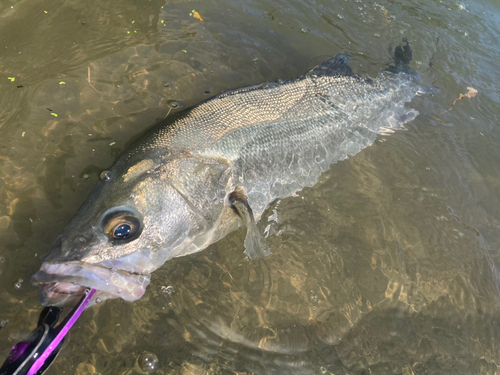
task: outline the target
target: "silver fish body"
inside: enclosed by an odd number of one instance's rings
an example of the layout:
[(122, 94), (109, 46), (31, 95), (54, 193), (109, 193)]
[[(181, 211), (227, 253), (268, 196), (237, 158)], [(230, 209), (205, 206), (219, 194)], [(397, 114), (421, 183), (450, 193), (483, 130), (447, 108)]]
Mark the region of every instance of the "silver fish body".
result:
[(253, 225), (273, 200), (287, 197), (307, 186), (315, 185), (320, 175), (334, 163), (357, 153), (374, 142), (378, 134), (389, 134), (414, 118), (419, 112), (404, 107), (420, 90), (415, 73), (383, 71), (376, 79), (365, 79), (353, 74), (347, 64), (348, 56), (338, 54), (303, 77), (289, 81), (265, 83), (228, 92), (215, 97), (160, 123), (123, 154), (111, 167), (58, 239), (32, 281), (41, 287), (40, 298), (44, 304), (73, 304), (87, 287), (99, 289), (99, 299), (120, 298), (131, 301), (141, 298), (149, 282), (149, 275), (169, 259), (201, 251), (243, 224), (247, 225), (246, 251), (251, 258), (269, 254), (268, 250)]

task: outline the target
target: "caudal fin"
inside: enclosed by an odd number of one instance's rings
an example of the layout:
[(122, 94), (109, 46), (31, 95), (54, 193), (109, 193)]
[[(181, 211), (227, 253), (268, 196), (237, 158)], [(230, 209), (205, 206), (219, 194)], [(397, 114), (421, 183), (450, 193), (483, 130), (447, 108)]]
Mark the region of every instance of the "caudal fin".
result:
[(409, 65), (412, 60), (413, 56), (413, 52), (411, 48), (410, 44), (407, 38), (404, 38), (402, 43), (395, 48), (394, 54), (393, 61), (386, 70), (395, 73), (404, 73), (412, 75), (418, 77), (417, 73)]
[(402, 44), (398, 45), (395, 49), (394, 56), (394, 62), (396, 66), (400, 66), (409, 65), (412, 59), (413, 55), (411, 47), (408, 40), (405, 37)]

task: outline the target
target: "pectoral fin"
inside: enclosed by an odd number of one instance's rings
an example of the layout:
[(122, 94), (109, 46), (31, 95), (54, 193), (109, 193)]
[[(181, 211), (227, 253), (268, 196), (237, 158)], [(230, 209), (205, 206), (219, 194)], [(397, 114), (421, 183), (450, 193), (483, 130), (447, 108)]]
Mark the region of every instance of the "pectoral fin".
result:
[(247, 231), (246, 237), (244, 242), (245, 248), (245, 252), (252, 260), (266, 258), (270, 253), (270, 249), (267, 247), (265, 238), (259, 231), (256, 225), (252, 210), (247, 200), (246, 192), (243, 187), (237, 187), (228, 197), (228, 204), (234, 209), (245, 224)]

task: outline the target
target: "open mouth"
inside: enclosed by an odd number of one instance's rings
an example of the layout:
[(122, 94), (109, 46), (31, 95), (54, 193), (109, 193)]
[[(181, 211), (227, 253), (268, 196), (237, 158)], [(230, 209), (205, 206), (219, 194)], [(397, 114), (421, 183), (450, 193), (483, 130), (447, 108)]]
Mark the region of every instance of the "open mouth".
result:
[(32, 284), (40, 286), (39, 298), (43, 305), (66, 306), (76, 305), (87, 288), (98, 290), (90, 304), (113, 298), (121, 298), (130, 302), (137, 300), (144, 294), (147, 286), (149, 285), (150, 279), (148, 275), (136, 274), (121, 270), (110, 269), (80, 262), (60, 263), (54, 263), (44, 262), (41, 268), (32, 278)]

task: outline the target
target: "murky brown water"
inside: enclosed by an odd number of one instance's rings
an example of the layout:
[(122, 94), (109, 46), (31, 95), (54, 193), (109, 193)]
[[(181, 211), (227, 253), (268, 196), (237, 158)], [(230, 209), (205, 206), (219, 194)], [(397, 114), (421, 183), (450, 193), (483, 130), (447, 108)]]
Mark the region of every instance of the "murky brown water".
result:
[[(105, 169), (139, 134), (172, 111), (172, 100), (187, 107), (222, 91), (267, 80), (294, 78), (340, 50), (352, 53), (351, 65), (358, 74), (373, 76), (391, 59), (391, 49), (406, 35), (412, 42), (416, 69), (424, 81), (441, 89), (433, 98), (418, 98), (411, 104), (422, 114), (402, 132), (383, 138), (353, 158), (333, 166), (314, 187), (272, 205), (258, 225), (267, 232), (273, 255), (262, 261), (248, 262), (243, 253), (244, 231), (233, 234), (199, 254), (171, 261), (156, 272), (145, 296), (134, 304), (113, 300), (87, 310), (72, 331), (61, 354), (47, 374), (141, 374), (136, 360), (145, 350), (158, 356), (157, 374), (226, 374), (233, 372), (263, 374), (496, 374), (500, 363), (500, 227), (499, 68), (500, 7), (497, 2), (415, 1), (170, 1), (88, 1), (40, 2), (24, 0), (0, 2), (0, 321), (10, 321), (0, 331), (0, 361), (6, 357), (11, 346), (34, 328), (41, 308), (29, 278), (40, 266), (40, 259), (91, 190), (101, 170)], [(459, 101), (451, 111), (441, 115), (468, 86), (478, 89), (478, 96)], [(189, 16), (194, 8), (204, 21)]]

